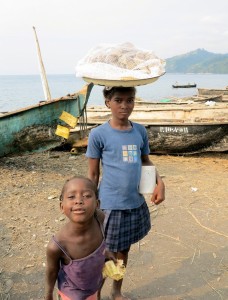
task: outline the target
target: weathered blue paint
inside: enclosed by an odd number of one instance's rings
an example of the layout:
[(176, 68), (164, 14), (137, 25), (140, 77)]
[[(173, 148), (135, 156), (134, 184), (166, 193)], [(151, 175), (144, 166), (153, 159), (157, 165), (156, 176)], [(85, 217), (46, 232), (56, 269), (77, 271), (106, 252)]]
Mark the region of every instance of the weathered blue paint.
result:
[(83, 112), (86, 106), (93, 84), (89, 84), (86, 95), (78, 93), (58, 99), (41, 103), (13, 112), (4, 114), (0, 116), (0, 157), (10, 154), (20, 154), (24, 152), (43, 151), (56, 147), (64, 143), (64, 139), (54, 134), (58, 124), (64, 124), (59, 118), (62, 112), (65, 111), (78, 118)]

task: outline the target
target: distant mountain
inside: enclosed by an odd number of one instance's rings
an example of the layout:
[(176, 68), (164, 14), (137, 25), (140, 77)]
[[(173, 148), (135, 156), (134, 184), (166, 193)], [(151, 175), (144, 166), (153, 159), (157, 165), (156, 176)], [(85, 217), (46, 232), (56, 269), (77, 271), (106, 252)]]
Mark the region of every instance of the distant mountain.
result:
[(224, 74), (228, 74), (228, 54), (218, 54), (209, 52), (204, 49), (197, 49), (197, 50), (189, 52), (185, 54), (176, 56), (166, 59), (166, 72), (169, 73), (211, 73)]

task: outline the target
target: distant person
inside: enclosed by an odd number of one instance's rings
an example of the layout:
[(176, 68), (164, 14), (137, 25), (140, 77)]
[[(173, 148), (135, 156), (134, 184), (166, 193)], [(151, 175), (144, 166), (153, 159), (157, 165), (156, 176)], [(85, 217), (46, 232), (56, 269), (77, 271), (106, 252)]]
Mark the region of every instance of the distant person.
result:
[(105, 244), (102, 226), (104, 219), (104, 215), (101, 211), (97, 209), (98, 204), (97, 195), (97, 187), (90, 179), (83, 177), (73, 177), (65, 182), (60, 197), (60, 207), (62, 212), (66, 215), (69, 220), (55, 236), (53, 236), (48, 245), (46, 254), (47, 258), (45, 291), (46, 290), (45, 300), (54, 300), (53, 292), (56, 280), (58, 284), (58, 293), (61, 300), (93, 300), (98, 299), (98, 291), (101, 287), (103, 281), (102, 272), (105, 260)]
[[(145, 237), (151, 228), (150, 215), (149, 210), (143, 195), (139, 193), (139, 185), (142, 165), (153, 165), (149, 158), (150, 153), (147, 133), (145, 127), (137, 123), (130, 121), (129, 118), (133, 110), (136, 92), (135, 87), (115, 87), (109, 88), (105, 87), (103, 91), (106, 106), (111, 110), (112, 116), (110, 120), (90, 131), (86, 156), (88, 157), (88, 176), (99, 188), (99, 198), (101, 202), (101, 208), (105, 214), (104, 226), (107, 251), (117, 259), (122, 259), (127, 266), (128, 255), (131, 245)], [(157, 184), (151, 199), (152, 203), (159, 204), (165, 199), (165, 185), (157, 172), (156, 177)], [(124, 300), (129, 299), (122, 295), (121, 289), (123, 280), (116, 281), (114, 279), (111, 294), (113, 300)], [(100, 182), (100, 161), (102, 166), (102, 177)]]

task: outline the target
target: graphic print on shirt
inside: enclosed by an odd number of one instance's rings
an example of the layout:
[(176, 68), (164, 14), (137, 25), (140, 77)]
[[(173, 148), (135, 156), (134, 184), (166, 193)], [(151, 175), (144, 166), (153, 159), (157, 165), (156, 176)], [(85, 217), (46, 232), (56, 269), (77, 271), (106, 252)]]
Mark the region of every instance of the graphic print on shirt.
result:
[(122, 150), (123, 160), (124, 162), (133, 163), (137, 162), (137, 145), (122, 145)]

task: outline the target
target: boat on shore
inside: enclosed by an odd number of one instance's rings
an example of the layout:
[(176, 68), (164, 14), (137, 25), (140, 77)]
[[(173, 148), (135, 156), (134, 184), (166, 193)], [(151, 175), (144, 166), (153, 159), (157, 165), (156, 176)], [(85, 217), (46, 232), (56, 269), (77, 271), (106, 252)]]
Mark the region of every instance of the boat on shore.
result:
[[(215, 151), (221, 152), (228, 151), (228, 104), (220, 102), (204, 102), (206, 103), (192, 101), (184, 99), (179, 101), (175, 100), (163, 103), (155, 102), (143, 102), (136, 103), (134, 110), (131, 115), (130, 120), (141, 124), (145, 126), (148, 134), (151, 153), (164, 154), (185, 154)], [(105, 106), (89, 106), (87, 109), (87, 122), (90, 126), (98, 125), (103, 123), (111, 118), (110, 110)]]
[(196, 83), (190, 84), (192, 83), (184, 84), (180, 84), (176, 83), (171, 86), (174, 88), (194, 88), (198, 85)]
[(55, 148), (67, 142), (66, 138), (63, 137), (56, 134), (56, 130), (58, 125), (62, 126), (67, 129), (66, 125), (60, 118), (61, 114), (64, 112), (76, 118), (83, 116), (93, 84), (90, 84), (77, 93), (48, 101), (41, 101), (35, 105), (26, 107), (12, 112), (0, 113), (0, 157), (12, 154), (22, 154), (26, 152), (39, 152)]
[[(84, 90), (77, 93), (49, 101), (42, 101), (35, 105), (31, 106), (12, 112), (4, 113), (0, 114), (0, 136), (1, 140), (0, 151), (0, 157), (12, 154), (22, 154), (26, 152), (39, 152), (58, 148), (63, 146), (68, 148), (72, 148), (72, 154), (77, 147), (86, 147), (88, 134), (92, 127), (98, 126), (111, 118), (110, 110), (106, 106), (100, 105), (88, 105), (88, 100), (93, 84), (89, 84)], [(186, 154), (213, 151), (223, 152), (228, 150), (228, 103), (224, 102), (216, 95), (211, 94), (207, 96), (196, 96), (179, 99), (173, 98), (168, 99), (164, 102), (150, 102), (137, 99), (133, 113), (131, 115), (131, 121), (140, 123), (146, 127), (148, 134), (151, 153), (164, 154)], [(56, 129), (58, 125), (66, 125), (59, 117), (64, 111), (75, 117), (79, 117), (79, 124), (75, 127), (71, 127), (69, 138), (65, 138), (56, 134)]]
[(217, 89), (213, 88), (215, 89), (203, 88), (198, 88), (198, 95), (201, 96), (205, 97), (206, 96), (217, 95), (221, 95), (222, 99), (221, 100), (225, 102), (228, 102), (228, 85), (226, 88), (222, 89)]

